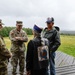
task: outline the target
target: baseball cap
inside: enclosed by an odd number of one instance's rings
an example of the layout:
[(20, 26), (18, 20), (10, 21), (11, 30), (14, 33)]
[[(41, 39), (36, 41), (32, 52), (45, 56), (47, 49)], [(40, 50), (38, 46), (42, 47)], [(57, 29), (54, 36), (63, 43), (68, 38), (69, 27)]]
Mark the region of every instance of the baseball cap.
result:
[(53, 17), (49, 18), (51, 17), (48, 17), (46, 23), (54, 23), (54, 18)]

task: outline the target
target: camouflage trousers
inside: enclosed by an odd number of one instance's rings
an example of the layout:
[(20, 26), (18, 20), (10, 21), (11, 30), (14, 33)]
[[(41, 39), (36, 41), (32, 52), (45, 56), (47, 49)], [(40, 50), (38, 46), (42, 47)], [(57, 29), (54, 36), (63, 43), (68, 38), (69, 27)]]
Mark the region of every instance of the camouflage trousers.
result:
[(23, 75), (25, 66), (25, 52), (15, 52), (17, 53), (12, 53), (11, 64), (13, 68), (12, 74), (13, 73), (15, 75), (16, 75), (17, 66), (19, 65), (19, 67), (20, 75)]
[(8, 75), (7, 69), (3, 68), (5, 69), (1, 69), (0, 71), (0, 75)]

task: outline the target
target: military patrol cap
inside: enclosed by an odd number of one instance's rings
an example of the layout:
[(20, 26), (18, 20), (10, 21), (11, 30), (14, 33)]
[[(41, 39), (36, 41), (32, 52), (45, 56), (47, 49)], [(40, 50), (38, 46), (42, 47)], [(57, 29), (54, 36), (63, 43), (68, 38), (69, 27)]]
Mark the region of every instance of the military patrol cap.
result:
[(43, 28), (41, 28), (36, 25), (34, 25), (33, 30), (39, 33), (41, 33), (42, 29)]
[(4, 22), (3, 24), (1, 18), (0, 20), (0, 24), (3, 25), (4, 25)]
[(23, 25), (23, 22), (21, 21), (16, 21), (16, 24), (19, 25)]
[(54, 18), (53, 17), (49, 18), (51, 17), (48, 17), (46, 23), (54, 23)]

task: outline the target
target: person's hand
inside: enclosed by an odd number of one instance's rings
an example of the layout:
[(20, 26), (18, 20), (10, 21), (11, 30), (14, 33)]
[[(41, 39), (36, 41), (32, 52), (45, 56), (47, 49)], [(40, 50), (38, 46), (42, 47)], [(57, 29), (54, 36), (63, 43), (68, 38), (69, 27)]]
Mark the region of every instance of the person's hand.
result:
[(27, 75), (31, 75), (31, 71), (27, 71), (26, 74)]
[(12, 57), (12, 53), (10, 51), (10, 59)]
[(12, 53), (10, 53), (10, 54), (12, 58)]
[(15, 37), (16, 40), (21, 40), (21, 37)]

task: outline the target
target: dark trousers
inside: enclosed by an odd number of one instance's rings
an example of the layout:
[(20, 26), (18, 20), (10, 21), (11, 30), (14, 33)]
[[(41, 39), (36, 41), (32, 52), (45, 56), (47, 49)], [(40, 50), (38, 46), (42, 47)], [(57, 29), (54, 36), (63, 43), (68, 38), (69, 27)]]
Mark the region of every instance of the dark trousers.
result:
[(33, 70), (31, 73), (31, 75), (47, 75), (47, 73), (48, 69), (41, 69), (39, 70)]
[(50, 75), (56, 75), (55, 68), (55, 54), (56, 56), (55, 52), (52, 52), (50, 55)]

